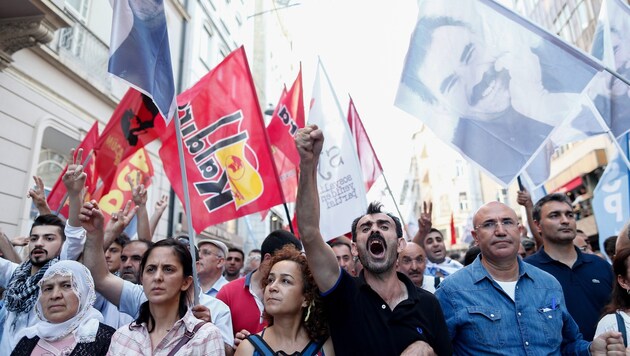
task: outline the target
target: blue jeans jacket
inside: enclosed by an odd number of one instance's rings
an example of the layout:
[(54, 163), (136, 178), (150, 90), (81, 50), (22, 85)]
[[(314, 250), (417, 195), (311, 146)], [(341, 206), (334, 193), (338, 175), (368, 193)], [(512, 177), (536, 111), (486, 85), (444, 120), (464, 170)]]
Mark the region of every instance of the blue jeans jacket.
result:
[(557, 355), (561, 354), (588, 355), (590, 343), (583, 340), (577, 325), (567, 311), (561, 286), (553, 276), (518, 259), (519, 269), (519, 277), (516, 285), (514, 302), (491, 277), (482, 264), (480, 255), (472, 264), (444, 279), (437, 289), (435, 294), (441, 304), (456, 355)]

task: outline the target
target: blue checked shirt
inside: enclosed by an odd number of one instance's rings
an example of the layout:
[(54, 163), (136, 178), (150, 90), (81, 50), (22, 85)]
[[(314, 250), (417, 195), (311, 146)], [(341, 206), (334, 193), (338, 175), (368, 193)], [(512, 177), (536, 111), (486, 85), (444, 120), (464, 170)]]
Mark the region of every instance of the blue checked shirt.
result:
[(435, 293), (442, 307), (454, 349), (455, 355), (554, 355), (567, 354), (588, 355), (590, 343), (583, 340), (577, 325), (567, 311), (561, 286), (553, 276), (519, 259), (519, 276), (515, 289), (514, 302), (491, 277), (482, 264), (480, 255), (472, 264), (444, 279)]

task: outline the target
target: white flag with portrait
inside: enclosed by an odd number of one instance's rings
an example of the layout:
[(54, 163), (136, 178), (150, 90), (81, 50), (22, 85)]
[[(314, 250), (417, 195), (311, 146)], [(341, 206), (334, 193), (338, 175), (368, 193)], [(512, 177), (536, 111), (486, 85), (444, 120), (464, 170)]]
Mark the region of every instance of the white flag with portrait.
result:
[(580, 110), (580, 96), (601, 66), (590, 58), (558, 38), (491, 0), (426, 0), (420, 2), (419, 17), (412, 35), (395, 103), (398, 107), (422, 120), (438, 136), (505, 186), (514, 180), (559, 125), (566, 119), (575, 116)]
[(319, 161), (317, 179), (320, 203), (320, 230), (323, 238), (327, 241), (351, 231), (351, 223), (356, 218), (365, 214), (367, 207), (365, 189), (361, 172), (361, 167), (348, 124), (322, 63), (319, 61), (312, 93), (312, 100), (309, 114), (308, 123), (318, 125), (324, 135), (324, 142)]
[[(603, 0), (593, 43), (591, 53), (608, 67), (612, 69), (625, 80), (630, 81), (630, 6), (622, 0)], [(589, 95), (593, 100), (605, 123), (610, 129), (614, 137), (618, 139), (624, 134), (630, 130), (630, 88), (627, 84), (605, 72), (598, 76), (598, 80), (589, 88)]]

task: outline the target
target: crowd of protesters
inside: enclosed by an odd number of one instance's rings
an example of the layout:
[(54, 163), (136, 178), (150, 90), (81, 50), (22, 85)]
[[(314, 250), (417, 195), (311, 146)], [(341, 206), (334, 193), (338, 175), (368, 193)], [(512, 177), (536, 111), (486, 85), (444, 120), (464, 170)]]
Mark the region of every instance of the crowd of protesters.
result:
[[(259, 248), (246, 253), (212, 238), (195, 241), (194, 257), (189, 248), (188, 236), (174, 236), (155, 242), (152, 235), (168, 201), (161, 199), (149, 217), (146, 187), (129, 180), (134, 198), (106, 222), (97, 201), (83, 201), (86, 176), (78, 159), (71, 161), (61, 179), (68, 192), (69, 214), (65, 221), (52, 213), (47, 205), (41, 179), (35, 177), (35, 187), (27, 192), (39, 212), (27, 238), (0, 236), (0, 287), (4, 288), (0, 318), (0, 355), (422, 355), (537, 354), (624, 355), (628, 344), (626, 332), (630, 325), (630, 236), (627, 224), (616, 238), (616, 249), (612, 251), (612, 266), (603, 258), (594, 254), (585, 235), (576, 228), (576, 217), (570, 200), (563, 194), (550, 194), (533, 203), (527, 191), (519, 191), (518, 202), (525, 207), (533, 238), (522, 238), (525, 230), (513, 209), (499, 202), (489, 202), (478, 209), (473, 216), (473, 243), (461, 262), (448, 256), (442, 233), (431, 225), (431, 204), (425, 204), (419, 220), (420, 231), (409, 241), (404, 240), (402, 222), (375, 202), (347, 228), (352, 232), (326, 243), (320, 234), (317, 169), (324, 136), (314, 124), (298, 131), (295, 139), (301, 161), (296, 207), (299, 239), (285, 230), (272, 231)], [(131, 238), (122, 231), (137, 217), (137, 237)], [(13, 246), (28, 246), (28, 257), (23, 262)]]

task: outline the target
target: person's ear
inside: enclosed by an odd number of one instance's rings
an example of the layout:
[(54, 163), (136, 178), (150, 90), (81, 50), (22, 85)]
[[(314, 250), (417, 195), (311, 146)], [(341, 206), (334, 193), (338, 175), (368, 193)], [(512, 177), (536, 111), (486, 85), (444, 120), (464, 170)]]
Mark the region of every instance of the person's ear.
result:
[(357, 255), (358, 257), (358, 250), (356, 244), (356, 242), (351, 242), (351, 252), (352, 256), (356, 257)]
[(407, 244), (407, 241), (403, 238), (398, 238), (397, 248), (397, 252), (400, 253), (403, 251)]
[(628, 280), (623, 276), (621, 275), (617, 275), (617, 282), (625, 291), (629, 291), (630, 289), (630, 284)]
[(182, 285), (180, 289), (182, 291), (187, 291), (190, 286), (191, 286), (193, 281), (193, 277), (191, 276), (187, 276), (189, 277), (185, 277), (182, 283)]

